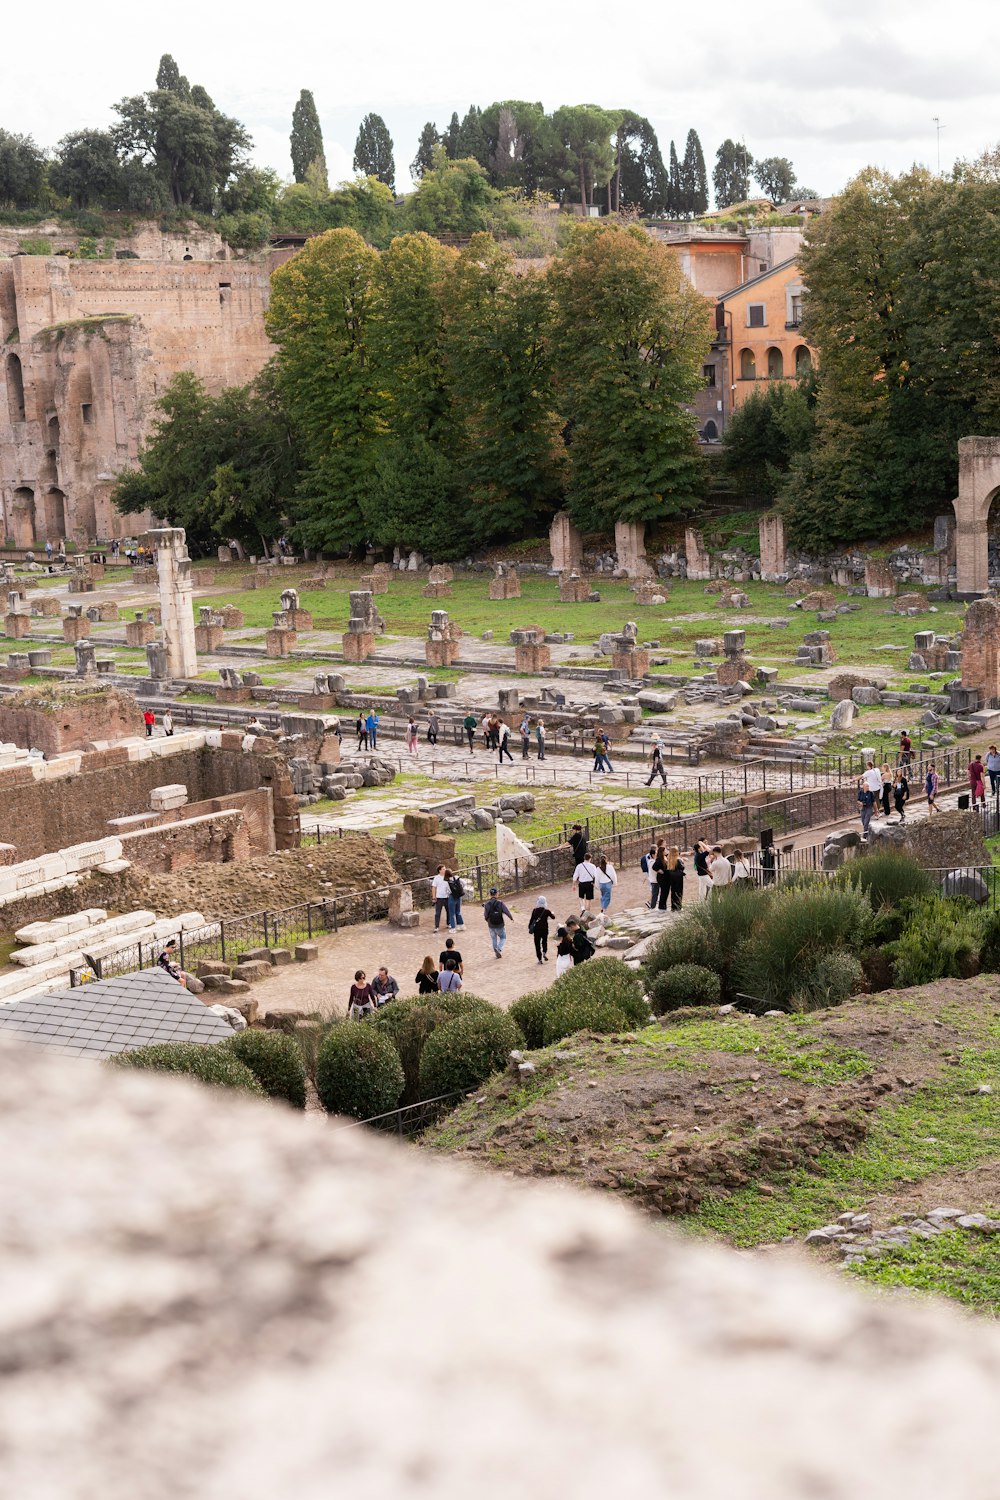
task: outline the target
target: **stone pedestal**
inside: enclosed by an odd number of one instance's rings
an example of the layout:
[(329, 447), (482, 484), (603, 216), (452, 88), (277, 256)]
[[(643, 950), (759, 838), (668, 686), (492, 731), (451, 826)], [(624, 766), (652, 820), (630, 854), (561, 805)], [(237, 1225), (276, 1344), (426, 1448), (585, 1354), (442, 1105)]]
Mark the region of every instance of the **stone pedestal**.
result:
[(644, 543), (645, 523), (639, 522), (617, 521), (615, 527), (616, 572), (630, 578), (643, 578), (652, 575), (652, 570), (645, 556)]
[(252, 701), (252, 692), (250, 688), (242, 686), (234, 687), (227, 685), (220, 685), (215, 688), (215, 697), (217, 702), (221, 704), (244, 704)]
[(303, 608), (299, 607), (284, 611), (286, 618), (286, 628), (297, 631), (301, 630), (305, 631), (314, 629), (311, 612)]
[(245, 619), (243, 612), (234, 606), (226, 604), (220, 612), (224, 629), (240, 629), (244, 627)]
[(162, 642), (150, 642), (146, 647), (147, 665), (150, 678), (154, 681), (163, 681), (169, 679), (169, 673), (166, 649)]
[(89, 637), (91, 628), (90, 621), (81, 615), (71, 615), (64, 618), (62, 622), (64, 642), (73, 643)]
[(649, 651), (637, 648), (622, 650), (613, 652), (611, 657), (612, 667), (623, 674), (627, 680), (640, 680), (649, 672)]
[(355, 631), (349, 629), (344, 635), (342, 641), (342, 650), (345, 661), (357, 664), (365, 661), (371, 654), (374, 649), (375, 637), (372, 632), (361, 630)]
[(759, 521), (759, 535), (761, 562), (761, 579), (765, 582), (781, 581), (787, 571), (786, 549), (783, 518), (778, 513), (771, 513), (761, 517)]
[(351, 590), (349, 597), (349, 616), (348, 629), (353, 632), (377, 635), (384, 633), (384, 622), (375, 605), (372, 592), (368, 590)]
[(521, 587), (520, 578), (516, 568), (512, 563), (496, 563), (494, 575), (490, 582), (488, 591), (490, 600), (501, 601), (521, 597)]
[(76, 594), (87, 593), (95, 591), (95, 584), (90, 578), (82, 574), (77, 574), (70, 580), (68, 592), (72, 594)]
[(515, 669), (516, 673), (536, 674), (541, 673), (551, 666), (551, 652), (549, 647), (541, 642), (532, 641), (515, 644)]
[(148, 532), (149, 539), (156, 548), (157, 572), (163, 643), (166, 649), (170, 675), (175, 678), (188, 678), (197, 676), (197, 658), (194, 634), (193, 599), (193, 585), (191, 563), (187, 552), (185, 532), (180, 528), (164, 528)]
[(419, 925), (419, 913), (413, 909), (412, 888), (407, 885), (390, 887), (389, 892), (389, 903), (388, 918), (389, 924), (403, 928), (414, 928)]
[(40, 593), (32, 599), (31, 608), (32, 614), (40, 617), (51, 618), (58, 618), (62, 612), (59, 600), (50, 594)]
[(31, 619), (29, 615), (18, 613), (9, 613), (5, 615), (4, 632), (6, 637), (17, 639), (29, 636), (31, 628)]
[(74, 645), (76, 673), (78, 677), (90, 677), (96, 675), (96, 646), (90, 641), (80, 641)]
[(269, 658), (284, 658), (290, 655), (296, 647), (297, 637), (294, 631), (276, 626), (266, 632), (266, 653)]
[(450, 583), (446, 582), (428, 582), (422, 590), (422, 596), (426, 598), (439, 598), (450, 597), (453, 591)]
[(687, 528), (685, 532), (685, 553), (687, 569), (687, 578), (693, 580), (707, 580), (711, 578), (711, 563), (710, 556), (705, 546), (702, 533), (694, 528)]
[(196, 651), (200, 654), (208, 654), (218, 652), (223, 645), (225, 632), (222, 624), (209, 624), (199, 623), (194, 630)]
[(633, 590), (636, 606), (651, 607), (666, 605), (668, 595), (665, 589), (658, 581), (646, 580), (635, 584)]
[(587, 602), (591, 591), (589, 581), (575, 572), (561, 575), (559, 582), (559, 596), (560, 602), (573, 603)]
[(561, 573), (580, 573), (583, 567), (583, 544), (582, 535), (571, 521), (567, 513), (561, 512), (554, 517), (550, 527), (549, 539), (553, 570)]
[(458, 656), (459, 650), (458, 642), (446, 637), (430, 638), (425, 642), (425, 656), (426, 664), (430, 667), (451, 667), (454, 663)]
[(742, 681), (749, 682), (754, 670), (751, 662), (741, 653), (727, 654), (725, 660), (716, 668), (716, 679), (719, 686), (734, 686)]
[(897, 592), (897, 582), (890, 564), (886, 559), (868, 557), (865, 561), (865, 570), (864, 579), (867, 598), (894, 598)]
[(116, 623), (120, 618), (118, 605), (112, 601), (100, 601), (90, 612), (91, 618), (95, 618), (102, 623)]
[(127, 622), (125, 628), (126, 645), (135, 648), (144, 648), (155, 639), (155, 627), (151, 621), (138, 615), (135, 620)]
[(371, 573), (371, 591), (375, 594), (383, 594), (388, 593), (392, 570), (389, 565), (383, 562), (375, 565)]

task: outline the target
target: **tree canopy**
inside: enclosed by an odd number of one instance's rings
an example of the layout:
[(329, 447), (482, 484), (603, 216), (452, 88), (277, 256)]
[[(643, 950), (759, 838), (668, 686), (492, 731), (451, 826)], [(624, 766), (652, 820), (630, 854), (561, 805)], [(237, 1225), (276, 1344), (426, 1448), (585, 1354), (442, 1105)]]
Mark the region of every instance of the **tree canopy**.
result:
[(385, 122), (379, 114), (369, 113), (362, 119), (354, 150), (353, 167), (356, 172), (364, 176), (374, 177), (386, 185), (391, 191), (395, 192), (395, 166), (393, 141)]
[(290, 143), (290, 151), (295, 183), (304, 183), (311, 168), (323, 186), (327, 186), (327, 173), (321, 126), (312, 91), (303, 89), (293, 110)]
[(754, 161), (747, 151), (745, 145), (727, 138), (718, 148), (713, 173), (713, 186), (717, 208), (723, 208), (746, 201), (749, 195), (749, 173)]

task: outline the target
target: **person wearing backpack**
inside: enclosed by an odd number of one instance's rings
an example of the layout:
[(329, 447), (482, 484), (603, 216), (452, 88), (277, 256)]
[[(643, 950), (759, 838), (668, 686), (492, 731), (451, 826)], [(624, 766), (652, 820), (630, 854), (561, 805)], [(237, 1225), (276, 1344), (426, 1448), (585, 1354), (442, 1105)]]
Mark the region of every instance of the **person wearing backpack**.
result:
[(521, 721), (519, 728), (519, 732), (521, 737), (522, 759), (526, 761), (529, 759), (530, 737), (530, 721), (526, 712)]
[(439, 930), (442, 914), (449, 914), (448, 927), (454, 926), (450, 919), (450, 909), (451, 893), (445, 865), (439, 865), (432, 881), (432, 892), (434, 900), (434, 931)]
[(581, 964), (594, 956), (596, 949), (593, 943), (575, 918), (570, 918), (567, 922), (566, 926), (572, 949), (574, 965)]
[(464, 927), (464, 920), (462, 916), (462, 901), (464, 894), (464, 887), (461, 877), (447, 868), (444, 873), (447, 880), (449, 893), (447, 911), (449, 928), (454, 930), (458, 927)]
[(537, 961), (540, 964), (548, 961), (548, 938), (549, 924), (554, 920), (554, 916), (547, 906), (547, 899), (543, 896), (539, 896), (533, 909), (528, 924), (528, 931), (533, 937)]
[(505, 918), (514, 921), (513, 915), (503, 901), (499, 899), (496, 887), (490, 889), (489, 898), (484, 905), (484, 917), (487, 924), (493, 950), (497, 959), (501, 959), (507, 936), (505, 925)]
[(457, 992), (463, 988), (463, 980), (457, 969), (444, 964), (440, 969), (438, 975), (438, 988), (440, 992)]
[(469, 748), (470, 752), (474, 751), (474, 738), (477, 725), (477, 721), (474, 714), (468, 713), (463, 720), (463, 727), (468, 740)]

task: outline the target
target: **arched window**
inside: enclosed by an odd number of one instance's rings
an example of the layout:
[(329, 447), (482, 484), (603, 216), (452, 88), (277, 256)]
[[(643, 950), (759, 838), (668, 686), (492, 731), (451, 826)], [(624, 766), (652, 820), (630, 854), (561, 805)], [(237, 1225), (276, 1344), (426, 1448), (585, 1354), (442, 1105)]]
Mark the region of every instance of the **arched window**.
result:
[(782, 350), (772, 346), (767, 353), (767, 369), (768, 379), (779, 380), (784, 377), (784, 366)]
[(713, 442), (718, 440), (718, 430), (717, 425), (714, 420), (710, 419), (705, 423), (701, 433), (702, 440), (708, 442)]
[(25, 409), (23, 375), (21, 362), (18, 356), (12, 353), (8, 356), (6, 368), (8, 403), (9, 415), (11, 422), (25, 421)]
[(799, 345), (795, 351), (795, 373), (797, 378), (801, 378), (809, 373), (812, 367), (812, 359), (810, 349), (804, 345)]
[(742, 349), (740, 356), (740, 378), (744, 380), (752, 380), (756, 378), (756, 367), (755, 356), (752, 350), (748, 349)]

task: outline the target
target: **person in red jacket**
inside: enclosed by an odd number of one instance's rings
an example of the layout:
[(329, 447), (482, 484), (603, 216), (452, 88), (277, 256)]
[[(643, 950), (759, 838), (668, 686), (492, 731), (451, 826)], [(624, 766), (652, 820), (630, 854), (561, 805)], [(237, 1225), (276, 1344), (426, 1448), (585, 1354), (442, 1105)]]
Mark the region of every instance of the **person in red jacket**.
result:
[(977, 754), (969, 764), (968, 773), (970, 788), (972, 796), (972, 806), (976, 806), (977, 800), (981, 800), (985, 806), (984, 768), (981, 754)]
[(150, 709), (144, 710), (143, 719), (147, 737), (152, 737), (155, 724), (155, 713)]

